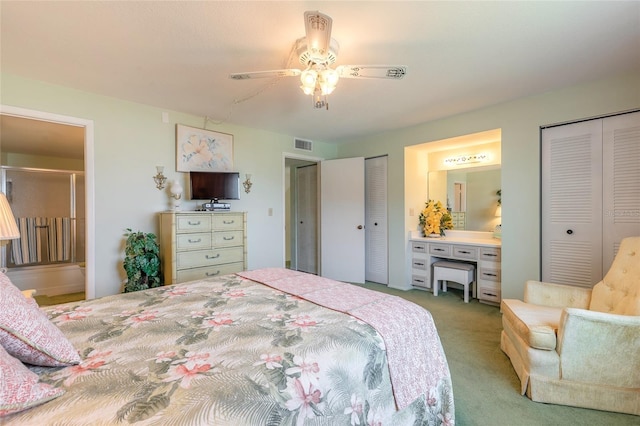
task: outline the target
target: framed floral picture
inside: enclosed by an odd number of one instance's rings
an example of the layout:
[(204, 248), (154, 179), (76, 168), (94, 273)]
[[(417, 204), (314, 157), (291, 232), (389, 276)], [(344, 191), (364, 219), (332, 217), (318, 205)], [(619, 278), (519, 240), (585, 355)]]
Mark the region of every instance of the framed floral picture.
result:
[(233, 171), (233, 135), (176, 124), (176, 170), (179, 172), (202, 171)]

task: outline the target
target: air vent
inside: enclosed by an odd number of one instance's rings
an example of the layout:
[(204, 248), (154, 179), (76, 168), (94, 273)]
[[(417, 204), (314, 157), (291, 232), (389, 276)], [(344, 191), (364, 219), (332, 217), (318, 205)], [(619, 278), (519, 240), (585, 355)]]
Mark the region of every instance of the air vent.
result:
[(296, 138), (294, 139), (295, 143), (295, 148), (298, 149), (308, 151), (312, 151), (312, 145), (313, 145), (312, 141)]

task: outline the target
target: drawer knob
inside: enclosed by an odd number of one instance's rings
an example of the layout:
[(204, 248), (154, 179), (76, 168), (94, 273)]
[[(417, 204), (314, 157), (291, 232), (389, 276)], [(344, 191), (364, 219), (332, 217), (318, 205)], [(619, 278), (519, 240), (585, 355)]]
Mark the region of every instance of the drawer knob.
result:
[(462, 250), (458, 251), (463, 254), (470, 254), (470, 252), (468, 251)]
[(223, 223), (226, 224), (232, 224), (236, 221), (232, 220), (228, 221), (224, 220), (223, 219)]
[(437, 251), (444, 251), (444, 249), (439, 248), (435, 248), (432, 250)]
[(216, 253), (218, 254), (212, 256), (210, 255), (205, 255), (206, 259), (215, 259), (220, 257), (220, 253)]
[(420, 266), (424, 266), (424, 263), (418, 262), (414, 262), (414, 265)]
[(485, 253), (484, 256), (491, 257), (497, 257), (497, 254), (491, 253)]
[(188, 221), (188, 224), (191, 225), (196, 226), (201, 224), (201, 221), (194, 222), (190, 221)]
[(204, 274), (209, 277), (211, 276), (215, 276), (220, 274), (220, 271), (219, 270), (213, 273), (207, 272)]
[(226, 241), (229, 241), (234, 239), (234, 236), (229, 236), (231, 237), (224, 237), (222, 238)]
[(496, 274), (488, 273), (483, 273), (483, 275), (494, 277), (498, 276)]
[(198, 240), (194, 240), (190, 239), (188, 240), (190, 244), (191, 243), (198, 243), (202, 241), (201, 238), (196, 239)]

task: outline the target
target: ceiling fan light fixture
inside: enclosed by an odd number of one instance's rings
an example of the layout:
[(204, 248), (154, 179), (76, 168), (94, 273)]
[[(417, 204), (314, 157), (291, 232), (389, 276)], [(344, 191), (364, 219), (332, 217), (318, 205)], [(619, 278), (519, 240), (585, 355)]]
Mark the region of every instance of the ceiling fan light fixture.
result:
[[(340, 65), (335, 70), (331, 68), (336, 60), (340, 45), (335, 39), (331, 38), (332, 18), (317, 11), (308, 11), (304, 13), (305, 23), (305, 36), (297, 39), (293, 47), (304, 69), (285, 69), (266, 71), (230, 74), (230, 77), (237, 80), (256, 78), (268, 78), (279, 79), (283, 77), (300, 77), (301, 84), (300, 88), (305, 95), (311, 96), (314, 108), (319, 109), (326, 108), (328, 111), (328, 97), (335, 89), (340, 78), (353, 78), (402, 79), (406, 73), (406, 67), (393, 65)], [(245, 101), (264, 91), (260, 90), (253, 95), (244, 98)]]
[(334, 70), (330, 68), (327, 68), (319, 72), (319, 84), (321, 91), (323, 95), (327, 95), (331, 94), (334, 90), (336, 86), (339, 79), (338, 73)]
[(318, 72), (312, 69), (307, 69), (301, 73), (301, 78), (300, 76), (301, 82), (303, 87), (314, 88), (316, 84), (318, 77)]
[(300, 87), (304, 93), (304, 94), (309, 95), (313, 95), (315, 91), (315, 86), (313, 87), (306, 87), (303, 85), (300, 86)]

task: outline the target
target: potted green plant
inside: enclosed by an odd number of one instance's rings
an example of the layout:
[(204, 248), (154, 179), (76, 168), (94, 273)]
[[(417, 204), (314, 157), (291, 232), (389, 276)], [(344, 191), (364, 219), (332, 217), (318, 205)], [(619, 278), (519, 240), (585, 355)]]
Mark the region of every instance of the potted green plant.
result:
[(128, 228), (125, 235), (127, 238), (125, 244), (125, 256), (123, 264), (127, 277), (127, 281), (124, 286), (123, 292), (128, 292), (137, 291), (160, 286), (161, 285), (160, 270), (159, 247), (155, 234), (151, 233), (135, 232)]

